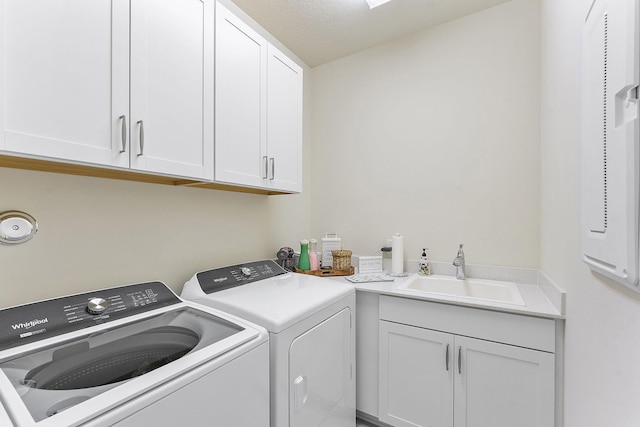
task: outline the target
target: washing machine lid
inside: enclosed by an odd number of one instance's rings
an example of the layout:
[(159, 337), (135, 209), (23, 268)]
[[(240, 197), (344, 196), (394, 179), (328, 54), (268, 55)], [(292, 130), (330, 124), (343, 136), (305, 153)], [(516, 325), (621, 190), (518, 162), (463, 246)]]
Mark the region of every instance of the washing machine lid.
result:
[[(355, 288), (349, 284), (304, 274), (290, 273), (279, 274), (211, 293), (205, 291), (209, 284), (202, 281), (208, 278), (218, 277), (218, 269), (198, 273), (185, 285), (181, 296), (235, 315), (262, 326), (272, 333), (278, 333), (323, 309), (355, 293)], [(273, 270), (282, 269), (272, 261), (258, 261)], [(232, 266), (224, 269), (238, 270)]]
[[(30, 335), (21, 339), (32, 339), (18, 346), (12, 345), (0, 352), (0, 403), (18, 426), (77, 425), (153, 389), (205, 363), (214, 364), (215, 358), (242, 346), (244, 352), (267, 340), (265, 333), (216, 310), (182, 301), (162, 283), (154, 282), (109, 289), (51, 300), (0, 311), (0, 318), (4, 318), (5, 312), (15, 316), (21, 312), (23, 321), (12, 325), (30, 325), (37, 330), (34, 338)], [(99, 314), (90, 314), (84, 308), (87, 302), (96, 298), (112, 302)], [(46, 335), (49, 327), (54, 331), (48, 338), (38, 338)], [(59, 317), (65, 325), (54, 325)], [(34, 313), (41, 314), (34, 318), (27, 315)], [(44, 311), (50, 313), (44, 317), (40, 316)], [(36, 323), (25, 319), (40, 319)], [(95, 317), (103, 317), (99, 324)], [(79, 316), (86, 320), (77, 320)]]

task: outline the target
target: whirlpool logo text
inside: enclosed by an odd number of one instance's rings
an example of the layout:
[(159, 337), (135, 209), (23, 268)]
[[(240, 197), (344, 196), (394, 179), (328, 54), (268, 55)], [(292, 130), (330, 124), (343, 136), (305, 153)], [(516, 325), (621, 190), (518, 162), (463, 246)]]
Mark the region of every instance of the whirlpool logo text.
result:
[(37, 326), (43, 324), (48, 323), (48, 318), (45, 318), (41, 319), (35, 319), (27, 322), (15, 324), (11, 325), (13, 329), (14, 330), (25, 329), (29, 329), (35, 326)]

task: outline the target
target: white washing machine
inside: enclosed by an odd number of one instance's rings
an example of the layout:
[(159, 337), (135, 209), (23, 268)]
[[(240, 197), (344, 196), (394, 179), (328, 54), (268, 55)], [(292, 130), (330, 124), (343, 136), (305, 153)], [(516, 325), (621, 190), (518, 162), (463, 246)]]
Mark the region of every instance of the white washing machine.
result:
[(265, 260), (230, 266), (197, 273), (185, 286), (180, 296), (236, 315), (265, 327), (270, 336), (271, 396), (271, 427), (355, 427), (355, 288), (348, 284), (312, 276), (287, 272), (273, 261)]
[(24, 427), (119, 426), (236, 426), (269, 426), (268, 332), (261, 327), (210, 308), (183, 301), (161, 282), (150, 282), (84, 293), (0, 310), (0, 425)]
[(11, 426), (12, 424), (11, 420), (5, 410), (3, 406), (0, 403), (0, 426)]

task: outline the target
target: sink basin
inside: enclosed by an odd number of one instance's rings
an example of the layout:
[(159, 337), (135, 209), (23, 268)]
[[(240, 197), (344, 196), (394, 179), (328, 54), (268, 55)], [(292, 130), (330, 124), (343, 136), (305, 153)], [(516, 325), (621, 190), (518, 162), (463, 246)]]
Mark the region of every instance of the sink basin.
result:
[(525, 304), (516, 284), (512, 282), (507, 282), (481, 279), (469, 278), (460, 280), (453, 277), (436, 275), (428, 276), (415, 275), (399, 285), (397, 289), (400, 289), (434, 295), (453, 297), (457, 299), (462, 298), (470, 300), (476, 300), (518, 305), (524, 306)]

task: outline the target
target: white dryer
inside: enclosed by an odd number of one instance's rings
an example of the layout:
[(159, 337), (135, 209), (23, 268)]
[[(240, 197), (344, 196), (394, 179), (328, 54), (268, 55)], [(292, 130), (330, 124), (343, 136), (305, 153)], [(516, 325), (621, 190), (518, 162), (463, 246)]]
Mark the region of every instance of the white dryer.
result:
[(264, 328), (207, 307), (183, 301), (161, 282), (149, 282), (64, 297), (0, 310), (0, 425), (24, 427), (117, 426), (121, 427), (158, 426), (269, 426), (268, 334)]
[(182, 297), (231, 313), (265, 327), (270, 334), (271, 398), (271, 427), (353, 427), (355, 423), (355, 288), (348, 284), (312, 276), (287, 272), (270, 259), (198, 272), (184, 287)]

